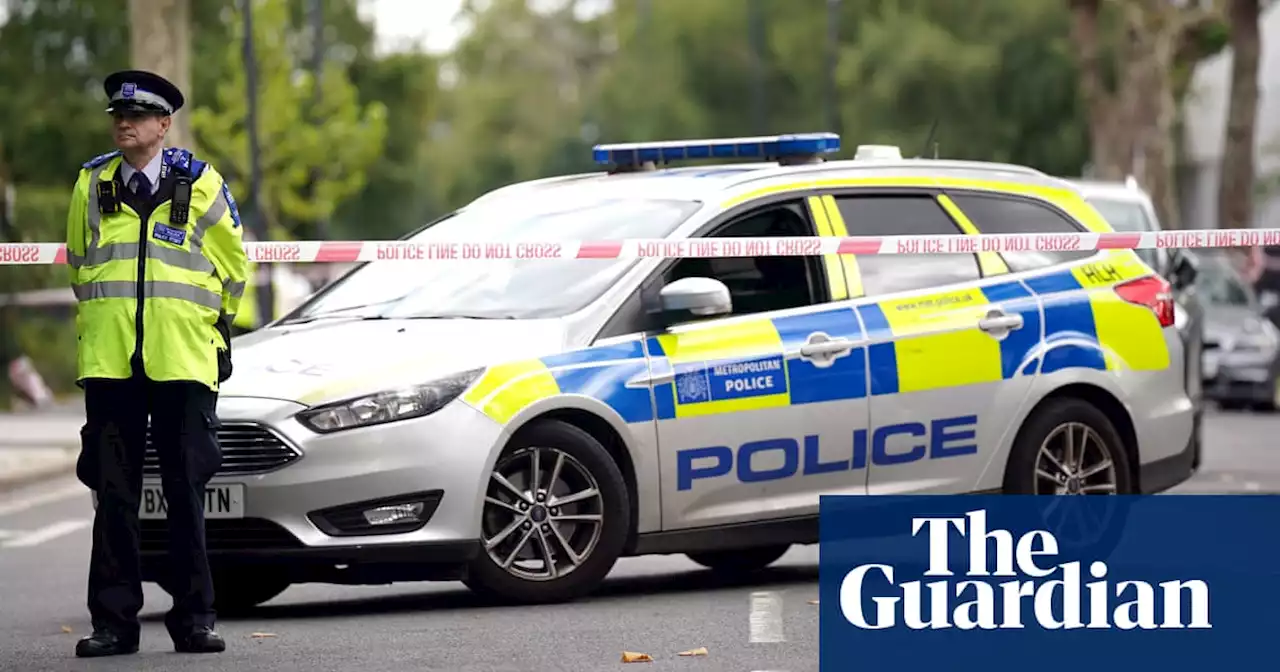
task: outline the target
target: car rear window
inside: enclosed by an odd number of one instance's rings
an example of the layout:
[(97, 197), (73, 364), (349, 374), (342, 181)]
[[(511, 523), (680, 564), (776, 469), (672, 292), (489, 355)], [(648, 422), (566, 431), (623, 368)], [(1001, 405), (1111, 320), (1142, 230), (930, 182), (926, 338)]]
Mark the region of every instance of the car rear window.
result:
[[(999, 195), (967, 193), (952, 193), (947, 194), (983, 234), (1050, 233), (1077, 233), (1083, 231), (1074, 221), (1054, 208), (1029, 199)], [(1001, 254), (1011, 271), (1021, 272), (1086, 258), (1094, 253), (1089, 251), (1032, 251)]]

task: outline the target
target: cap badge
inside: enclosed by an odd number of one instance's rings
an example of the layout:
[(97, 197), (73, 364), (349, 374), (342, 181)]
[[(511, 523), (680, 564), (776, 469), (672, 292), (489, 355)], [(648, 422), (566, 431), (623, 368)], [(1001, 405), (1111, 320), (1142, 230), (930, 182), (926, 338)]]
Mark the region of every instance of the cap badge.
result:
[(136, 84), (130, 83), (125, 83), (122, 87), (122, 96), (126, 98), (131, 98), (135, 95), (136, 89)]

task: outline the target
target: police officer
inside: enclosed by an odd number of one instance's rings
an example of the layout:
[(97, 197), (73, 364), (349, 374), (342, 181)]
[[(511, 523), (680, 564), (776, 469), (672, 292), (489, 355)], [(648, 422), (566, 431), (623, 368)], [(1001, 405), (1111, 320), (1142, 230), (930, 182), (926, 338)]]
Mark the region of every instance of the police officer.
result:
[(84, 163), (72, 193), (66, 245), (73, 290), (77, 299), (78, 378), (85, 395), (86, 419), (76, 474), (97, 496), (87, 595), (94, 633), (77, 642), (76, 656), (91, 657), (136, 653), (141, 628), (137, 616), (143, 601), (140, 573), (139, 507), (148, 430), (160, 465), (168, 518), (168, 576), (159, 582), (174, 600), (164, 622), (177, 652), (223, 652), (226, 644), (214, 629), (213, 589), (205, 543), (204, 488), (221, 464), (215, 409), (218, 386), (230, 376), (230, 324), (241, 300), (247, 268), (238, 210), (222, 175), (181, 148), (163, 148), (171, 117), (185, 102), (177, 87), (151, 72), (128, 71), (111, 74), (105, 81), (117, 150)]

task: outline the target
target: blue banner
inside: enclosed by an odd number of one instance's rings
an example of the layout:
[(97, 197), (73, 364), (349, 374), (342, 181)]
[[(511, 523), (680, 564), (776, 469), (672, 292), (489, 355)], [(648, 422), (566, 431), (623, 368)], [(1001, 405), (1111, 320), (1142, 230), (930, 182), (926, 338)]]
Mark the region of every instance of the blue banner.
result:
[(1130, 672), (1146, 667), (1160, 671), (1273, 667), (1280, 596), (1280, 496), (958, 496), (822, 497), (820, 511), (820, 672), (955, 672), (1003, 670)]

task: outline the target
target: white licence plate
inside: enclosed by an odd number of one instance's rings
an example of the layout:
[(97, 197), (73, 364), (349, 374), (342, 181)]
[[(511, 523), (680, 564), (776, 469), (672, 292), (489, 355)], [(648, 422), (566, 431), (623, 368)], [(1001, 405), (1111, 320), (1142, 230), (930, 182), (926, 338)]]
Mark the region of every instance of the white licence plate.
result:
[[(244, 517), (244, 498), (245, 490), (243, 484), (219, 484), (206, 487), (204, 502), (205, 519), (236, 519)], [(162, 487), (158, 485), (144, 485), (139, 515), (141, 519), (167, 519), (167, 503), (163, 495)]]
[(1206, 355), (1203, 359), (1203, 376), (1207, 379), (1212, 379), (1216, 377), (1218, 373), (1218, 358), (1213, 355)]

